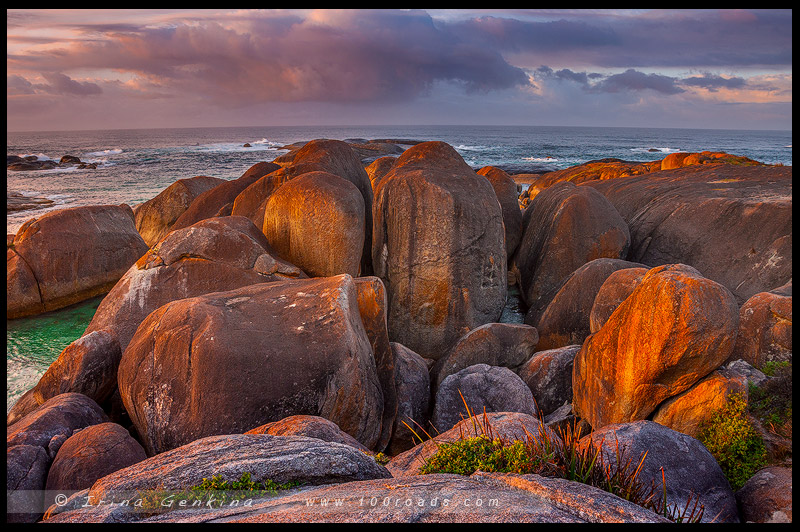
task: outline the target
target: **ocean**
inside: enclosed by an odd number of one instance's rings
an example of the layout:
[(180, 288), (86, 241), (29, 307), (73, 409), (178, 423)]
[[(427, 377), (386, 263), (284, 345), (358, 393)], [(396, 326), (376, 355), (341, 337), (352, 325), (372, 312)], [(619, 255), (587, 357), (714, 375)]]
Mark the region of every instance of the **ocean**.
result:
[[(792, 165), (792, 131), (762, 131), (636, 128), (487, 126), (378, 126), (304, 127), (240, 127), (7, 133), (7, 154), (57, 160), (69, 154), (97, 164), (97, 169), (60, 168), (34, 171), (7, 171), (7, 192), (50, 199), (54, 203), (44, 210), (7, 212), (7, 233), (14, 233), (26, 220), (54, 209), (93, 204), (136, 204), (148, 201), (177, 179), (201, 175), (233, 180), (258, 161), (269, 161), (286, 152), (280, 146), (318, 138), (339, 139), (378, 139), (439, 140), (451, 144), (474, 169), (493, 164), (519, 173), (557, 170), (596, 159), (611, 157), (632, 161), (653, 161), (675, 152), (723, 151), (769, 164)], [(82, 334), (101, 299), (97, 298), (73, 307), (35, 317), (7, 321), (7, 409), (36, 382), (65, 346)]]

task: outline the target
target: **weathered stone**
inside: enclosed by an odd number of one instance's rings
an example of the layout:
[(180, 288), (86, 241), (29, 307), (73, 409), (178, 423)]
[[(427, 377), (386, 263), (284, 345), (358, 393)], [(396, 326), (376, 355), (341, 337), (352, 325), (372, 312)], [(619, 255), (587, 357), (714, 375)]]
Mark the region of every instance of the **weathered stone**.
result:
[(566, 403), (572, 403), (572, 375), (574, 358), (580, 349), (580, 345), (571, 345), (554, 349), (541, 351), (536, 353), (518, 369), (517, 373), (532, 391), (537, 406), (544, 416), (548, 415)]
[(612, 273), (605, 280), (596, 295), (590, 313), (590, 334), (598, 332), (618, 306), (633, 292), (647, 272), (649, 268), (626, 268)]
[(71, 435), (74, 430), (107, 421), (107, 417), (99, 406), (91, 399), (79, 393), (65, 393), (51, 398), (35, 410), (7, 429), (7, 446), (22, 445), (40, 446), (46, 450), (53, 436), (62, 435)]
[(693, 437), (697, 437), (703, 424), (711, 420), (714, 414), (725, 406), (730, 396), (734, 394), (742, 394), (747, 395), (747, 378), (734, 370), (718, 369), (699, 381), (686, 391), (667, 400), (659, 406), (652, 416), (653, 421)]
[(97, 479), (146, 459), (145, 451), (139, 443), (131, 437), (126, 429), (116, 423), (100, 423), (86, 428), (75, 433), (62, 444), (48, 472), (46, 490), (79, 490), (90, 488)]
[(151, 247), (162, 239), (171, 229), (176, 220), (183, 214), (195, 198), (204, 192), (222, 184), (225, 180), (207, 176), (196, 176), (188, 179), (179, 179), (150, 200), (139, 205), (134, 209), (136, 228), (147, 245)]
[(627, 225), (611, 203), (601, 194), (589, 187), (577, 186), (567, 181), (550, 186), (535, 197), (526, 209), (523, 219), (523, 235), (512, 265), (518, 272), (522, 297), (529, 307), (529, 315), (526, 319), (527, 323), (536, 323), (567, 276), (586, 263), (599, 258), (625, 259), (628, 252), (630, 237)]
[(629, 259), (652, 266), (674, 263), (688, 264), (702, 272), (704, 276), (730, 289), (740, 304), (755, 294), (782, 285), (791, 279), (792, 233), (792, 166), (746, 166), (731, 164), (701, 164), (682, 168), (604, 181), (591, 181), (586, 184), (603, 193), (629, 225), (631, 240)]
[(342, 431), (335, 423), (322, 417), (309, 415), (294, 415), (275, 422), (267, 423), (244, 433), (247, 434), (266, 434), (274, 436), (302, 436), (319, 439), (323, 441), (345, 444), (362, 451), (369, 452), (367, 448), (348, 434)]
[[(339, 140), (317, 139), (306, 143), (285, 160), (290, 163), (274, 173), (282, 179), (289, 180), (308, 172), (319, 171), (331, 173), (354, 184), (361, 193), (364, 201), (364, 221), (365, 233), (364, 246), (361, 264), (361, 275), (373, 275), (371, 252), (373, 224), (372, 220), (373, 200), (373, 192), (370, 180), (363, 166), (359, 157), (348, 143)], [(277, 158), (274, 162), (284, 164)]]
[(103, 330), (89, 333), (71, 343), (50, 366), (33, 389), (37, 404), (42, 404), (49, 399), (63, 393), (72, 392), (80, 393), (89, 397), (98, 403), (102, 403), (108, 399), (116, 388), (117, 369), (122, 355), (119, 344), (114, 336)]
[(506, 259), (501, 208), (489, 181), (475, 173), (452, 147), (442, 142), (427, 142), (416, 145), (404, 152), (379, 184), (375, 197), (372, 257), (375, 270), (386, 286), (389, 302), (389, 337), (427, 358), (440, 359), (460, 337), (470, 330), (483, 324), (498, 321), (506, 296)]
[(169, 230), (182, 229), (193, 225), (205, 219), (217, 216), (218, 212), (229, 203), (233, 203), (238, 195), (244, 190), (265, 175), (275, 170), (277, 166), (271, 163), (259, 162), (254, 165), (238, 178), (230, 181), (224, 181), (220, 184), (199, 194), (173, 224)]
[(738, 324), (738, 310), (733, 295), (721, 285), (703, 277), (694, 268), (679, 264), (656, 267), (649, 270), (638, 287), (617, 309), (598, 332), (588, 337), (575, 357), (573, 371), (573, 405), (576, 412), (596, 429), (609, 424), (646, 419), (663, 401), (684, 391), (722, 364), (731, 353)]
[(204, 479), (217, 475), (228, 481), (238, 481), (243, 473), (249, 473), (253, 482), (269, 480), (279, 483), (294, 481), (309, 485), (338, 483), (356, 480), (392, 478), (386, 468), (376, 463), (372, 456), (348, 445), (302, 436), (276, 436), (264, 434), (233, 434), (206, 437), (142, 461), (99, 479), (90, 489), (89, 497), (109, 500), (112, 493), (161, 488), (166, 490), (183, 489), (199, 484)]
[(118, 375), (120, 395), (149, 455), (162, 452), (206, 436), (237, 433), (296, 414), (317, 415), (330, 420), (370, 449), (380, 438), (383, 399), (372, 350), (359, 313), (355, 284), (349, 274), (333, 277), (259, 284), (172, 302), (159, 308), (144, 320), (123, 354)]
[(543, 350), (582, 343), (590, 333), (590, 315), (597, 295), (604, 283), (611, 274), (622, 269), (637, 267), (643, 265), (613, 258), (600, 258), (591, 261), (578, 268), (564, 280), (536, 322), (530, 324), (536, 326), (539, 333), (538, 349)]
[(250, 219), (256, 227), (263, 227), (264, 214), (267, 201), (272, 194), (284, 183), (285, 178), (273, 172), (265, 175), (239, 193), (234, 201), (231, 213), (231, 215), (237, 215), (244, 216)]
[(395, 356), (389, 341), (387, 326), (387, 302), (386, 291), (379, 277), (369, 276), (354, 279), (357, 292), (359, 311), (361, 319), (370, 342), (375, 361), (378, 378), (381, 386), (384, 402), (381, 435), (375, 446), (376, 450), (381, 451), (385, 449), (391, 437), (398, 409), (395, 368)]
[(427, 427), (431, 400), (430, 378), (427, 364), (423, 358), (403, 345), (392, 342), (391, 347), (394, 356), (395, 366), (395, 381), (398, 407), (391, 438), (387, 451), (390, 455), (395, 455), (405, 451), (414, 446), (415, 440), (414, 432), (421, 434), (420, 427)]
[(522, 324), (500, 323), (489, 323), (475, 328), (462, 337), (445, 356), (439, 359), (431, 370), (431, 374), (434, 394), (446, 377), (475, 364), (484, 364), (515, 369), (532, 355), (536, 349), (539, 336), (536, 328)]
[(42, 515), (44, 511), (44, 488), (51, 459), (44, 448), (38, 445), (18, 444), (20, 445), (8, 445), (7, 451), (7, 523), (36, 522)]
[(436, 431), (444, 432), (456, 425), (459, 421), (468, 417), (467, 406), (474, 415), (484, 412), (517, 412), (536, 416), (538, 411), (531, 391), (522, 379), (508, 368), (491, 366), (484, 364), (475, 364), (446, 377), (436, 392), (433, 412), (431, 422)]
[(314, 171), (306, 173), (282, 185), (268, 198), (265, 210), (263, 231), (272, 248), (281, 256), (295, 264), (313, 277), (324, 277), (347, 273), (354, 277), (359, 276), (365, 236), (365, 208), (362, 196), (357, 187), (350, 182), (331, 173)]
[(772, 291), (759, 293), (749, 298), (740, 309), (739, 331), (731, 359), (742, 359), (761, 369), (767, 362), (783, 362), (792, 360), (792, 285), (790, 280), (786, 285)]
[(258, 228), (244, 217), (232, 216), (204, 220), (191, 227), (173, 231), (130, 268), (100, 304), (85, 333), (106, 329), (116, 338), (123, 353), (140, 323), (152, 312), (168, 302), (213, 292), (228, 290), (252, 284), (306, 277), (299, 268), (277, 257)]
[(761, 469), (752, 477), (735, 493), (743, 522), (768, 523), (792, 523), (792, 468), (773, 466)]
[[(139, 235), (133, 223), (133, 214), (127, 205), (105, 205), (68, 208), (51, 212), (25, 222), (15, 236), (12, 249), (22, 260), (7, 256), (7, 266), (13, 268), (7, 274), (8, 288), (7, 317), (10, 319), (61, 308), (109, 291), (130, 266), (147, 251), (147, 246)], [(40, 298), (37, 303), (30, 286), (36, 281)], [(12, 299), (18, 294), (26, 301), (31, 300), (30, 307)], [(31, 271), (17, 272), (15, 268)]]
[(383, 156), (375, 160), (365, 168), (365, 170), (370, 180), (373, 191), (374, 192), (382, 179), (392, 167), (396, 161), (398, 157), (390, 156)]
[(654, 422), (645, 420), (635, 422), (609, 425), (582, 438), (579, 442), (579, 446), (590, 445), (602, 447), (607, 464), (616, 464), (616, 454), (621, 447), (637, 465), (646, 451), (639, 478), (646, 483), (655, 482), (658, 488), (657, 493), (662, 494), (662, 467), (666, 481), (666, 497), (668, 505), (677, 506), (682, 510), (698, 501), (704, 506), (702, 522), (739, 522), (735, 497), (723, 472), (712, 455), (698, 440)]
[(503, 170), (492, 166), (487, 166), (480, 169), (477, 173), (487, 178), (495, 191), (502, 210), (505, 230), (507, 258), (510, 261), (522, 238), (522, 215), (518, 202), (517, 186), (514, 180)]

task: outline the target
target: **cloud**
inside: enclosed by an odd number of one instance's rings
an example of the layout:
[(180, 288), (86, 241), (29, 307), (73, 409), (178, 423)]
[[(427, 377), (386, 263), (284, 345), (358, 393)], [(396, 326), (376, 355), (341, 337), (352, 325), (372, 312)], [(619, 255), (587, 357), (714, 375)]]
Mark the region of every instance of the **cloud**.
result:
[(676, 84), (677, 80), (673, 77), (657, 74), (647, 74), (633, 69), (629, 69), (622, 73), (609, 76), (593, 86), (591, 90), (602, 92), (611, 92), (651, 90), (665, 94), (676, 94), (686, 92)]
[(738, 77), (731, 77), (727, 78), (717, 75), (709, 74), (705, 74), (701, 76), (695, 76), (687, 78), (681, 80), (681, 84), (684, 85), (703, 88), (715, 91), (721, 88), (734, 89), (744, 88), (747, 82), (744, 78)]
[(125, 31), (107, 33), (103, 41), (89, 41), (68, 44), (55, 51), (8, 54), (8, 69), (65, 70), (74, 69), (111, 69), (128, 72), (146, 78), (176, 93), (193, 93), (219, 104), (236, 106), (269, 101), (335, 101), (342, 102), (410, 100), (427, 93), (434, 82), (450, 81), (473, 93), (526, 85), (529, 79), (523, 70), (510, 64), (496, 51), (476, 44), (468, 36), (441, 30), (426, 12), (420, 11), (321, 11), (307, 18), (261, 16), (250, 21), (237, 19), (234, 24), (200, 20), (193, 23), (156, 27), (141, 26), (134, 30), (123, 24)]

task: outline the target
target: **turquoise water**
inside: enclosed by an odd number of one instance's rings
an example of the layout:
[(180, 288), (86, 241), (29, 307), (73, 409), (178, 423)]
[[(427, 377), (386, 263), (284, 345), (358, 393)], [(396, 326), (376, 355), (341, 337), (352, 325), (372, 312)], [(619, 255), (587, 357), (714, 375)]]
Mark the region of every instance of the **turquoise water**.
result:
[(7, 321), (7, 412), (18, 398), (35, 384), (64, 348), (82, 335), (103, 297), (97, 297), (90, 300), (66, 308), (36, 316)]

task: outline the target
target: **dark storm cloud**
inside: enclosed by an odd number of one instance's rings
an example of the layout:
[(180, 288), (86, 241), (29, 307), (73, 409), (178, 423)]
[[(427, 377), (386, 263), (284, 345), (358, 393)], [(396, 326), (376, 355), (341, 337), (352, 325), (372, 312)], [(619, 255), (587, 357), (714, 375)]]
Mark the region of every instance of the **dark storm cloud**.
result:
[(713, 91), (721, 88), (734, 89), (744, 88), (747, 84), (746, 79), (738, 77), (724, 78), (718, 75), (704, 74), (705, 75), (686, 78), (681, 80), (681, 84), (696, 87), (705, 88)]
[(267, 101), (364, 101), (409, 100), (426, 93), (436, 81), (451, 81), (461, 85), (470, 93), (527, 85), (529, 79), (523, 70), (508, 63), (498, 52), (475, 43), (467, 37), (440, 30), (427, 13), (420, 11), (347, 11), (304, 20), (295, 17), (257, 18), (226, 27), (210, 20), (157, 28), (143, 26), (131, 31), (109, 33), (103, 42), (87, 42), (44, 53), (32, 51), (7, 56), (10, 68), (63, 71), (72, 68), (107, 68), (129, 71), (177, 91), (189, 91), (228, 105), (246, 104)]
[(676, 78), (657, 74), (648, 74), (631, 69), (629, 69), (622, 73), (609, 76), (604, 79), (593, 86), (591, 90), (602, 92), (610, 92), (639, 91), (648, 89), (665, 94), (678, 94), (686, 91), (678, 86)]

